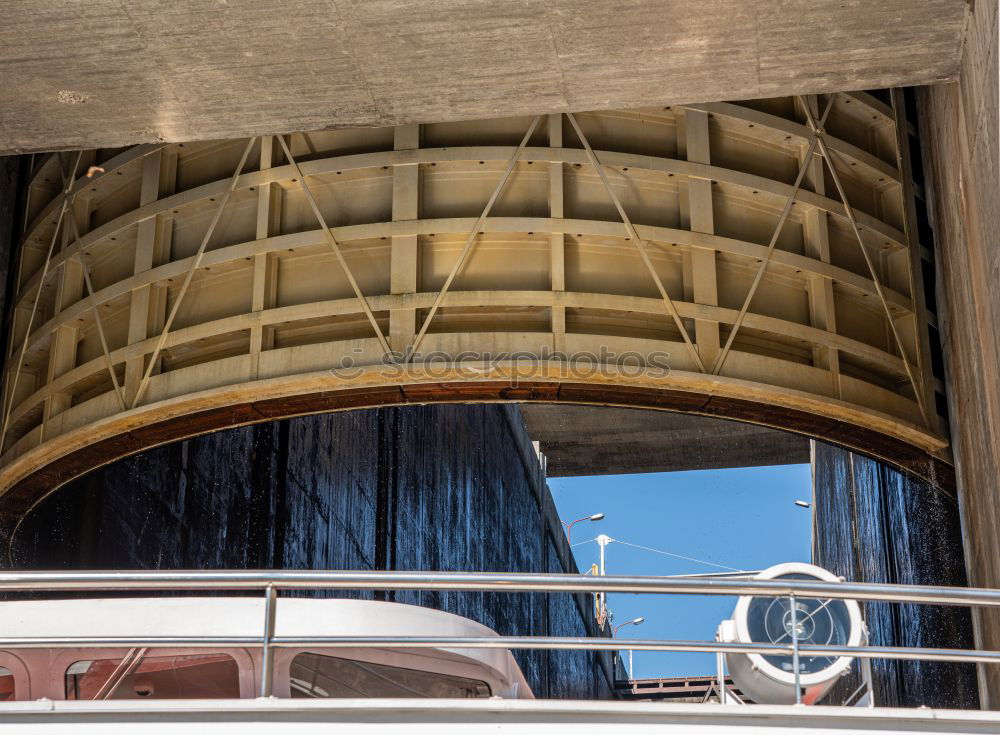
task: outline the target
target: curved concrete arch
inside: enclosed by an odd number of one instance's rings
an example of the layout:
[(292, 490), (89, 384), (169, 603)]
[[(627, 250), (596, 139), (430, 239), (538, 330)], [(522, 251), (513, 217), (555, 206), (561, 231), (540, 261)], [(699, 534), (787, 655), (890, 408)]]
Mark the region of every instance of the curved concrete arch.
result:
[[(448, 233), (467, 233), (474, 224), (474, 218), (377, 223), (331, 228), (339, 242), (382, 239), (394, 236), (413, 236)], [(759, 262), (766, 254), (765, 246), (704, 233), (639, 225), (636, 230), (649, 242), (663, 247), (680, 245), (734, 255)], [(620, 237), (621, 225), (613, 222), (538, 218), (490, 218), (480, 227), (485, 234), (504, 233), (566, 232), (597, 237)], [(252, 256), (321, 245), (325, 242), (320, 230), (289, 234), (227, 246), (206, 253), (200, 264), (204, 268), (235, 263)], [(824, 277), (856, 291), (863, 298), (874, 298), (878, 295), (873, 281), (843, 268), (780, 250), (772, 258), (773, 264), (817, 277)], [(194, 259), (190, 257), (173, 261), (110, 284), (94, 293), (94, 299), (99, 306), (121, 297), (140, 287), (161, 284), (184, 275)], [(26, 356), (29, 360), (55, 329), (83, 317), (91, 306), (90, 302), (81, 300), (68, 307), (37, 328), (29, 338)], [(912, 301), (891, 289), (884, 290), (893, 313), (900, 316), (913, 311)]]
[[(444, 308), (476, 307), (601, 309), (642, 314), (652, 317), (662, 315), (662, 304), (658, 299), (590, 293), (524, 291), (520, 292), (452, 292), (443, 303)], [(293, 306), (279, 307), (203, 323), (172, 331), (163, 345), (168, 349), (219, 336), (261, 327), (313, 319), (358, 314), (356, 299), (341, 299)], [(745, 321), (747, 328), (776, 335), (785, 335), (817, 347), (840, 350), (877, 365), (899, 379), (905, 379), (906, 375), (901, 359), (857, 341), (822, 330), (760, 315), (750, 314)], [(20, 403), (10, 416), (14, 422), (54, 394), (72, 390), (73, 386), (106, 370), (105, 358), (101, 356), (82, 364), (53, 380)], [(435, 293), (419, 293), (411, 295), (380, 296), (369, 299), (375, 312), (384, 312), (404, 308), (426, 309), (432, 305)], [(683, 317), (709, 319), (725, 324), (734, 324), (737, 314), (735, 310), (677, 301), (677, 308)], [(112, 351), (111, 360), (116, 366), (130, 359), (148, 356), (156, 347), (156, 337)], [(680, 343), (670, 343), (676, 354), (681, 352)], [(603, 335), (608, 339), (614, 339), (616, 335)]]
[[(301, 169), (306, 176), (318, 176), (365, 169), (389, 169), (396, 166), (479, 161), (506, 161), (513, 155), (514, 147), (493, 147), (420, 149), (415, 156), (412, 150), (342, 156), (302, 162)], [(757, 193), (762, 192), (783, 202), (791, 193), (792, 187), (781, 182), (734, 170), (683, 161), (609, 151), (595, 151), (603, 164), (636, 171), (720, 182)], [(113, 236), (148, 219), (194, 205), (213, 201), (225, 191), (227, 180), (221, 179), (179, 193), (128, 212), (82, 236), (79, 243), (74, 243), (54, 256), (52, 265), (57, 267), (83, 249), (101, 244), (110, 246)], [(905, 235), (897, 229), (863, 212), (855, 212), (863, 231), (867, 227), (872, 247), (904, 247)], [(584, 167), (588, 163), (584, 152), (576, 149), (526, 148), (523, 155), (524, 160)], [(242, 190), (294, 179), (294, 170), (289, 166), (277, 166), (261, 172), (244, 174), (239, 177), (235, 188)], [(843, 205), (831, 198), (799, 190), (795, 203), (801, 203), (846, 220)], [(46, 209), (46, 217), (39, 216), (25, 238), (42, 240), (36, 232), (57, 207), (54, 200)], [(25, 282), (18, 294), (18, 301), (26, 298), (38, 285), (38, 278)], [(75, 185), (70, 194), (81, 190)]]
[[(686, 109), (702, 111), (738, 122), (750, 127), (761, 126), (774, 133), (772, 140), (776, 142), (791, 137), (805, 143), (811, 138), (811, 132), (807, 125), (787, 120), (780, 117), (737, 104), (719, 102), (680, 106)], [(828, 135), (827, 140), (831, 148), (852, 164), (860, 164), (859, 171), (869, 177), (869, 183), (882, 183), (886, 180), (899, 185), (899, 174), (895, 167), (885, 162), (877, 156), (832, 135)]]
[[(782, 101), (638, 111), (546, 118), (519, 146), (496, 144), (523, 135), (529, 120), (494, 120), (365, 131), (331, 131), (260, 140), (136, 147), (102, 160), (96, 151), (80, 159), (105, 171), (74, 181), (66, 214), (78, 227), (51, 228), (63, 197), (35, 201), (22, 253), (6, 383), (0, 487), (7, 513), (20, 512), (61, 482), (125, 454), (215, 429), (311, 412), (411, 402), (521, 400), (643, 407), (714, 415), (783, 428), (842, 444), (948, 485), (948, 435), (933, 408), (926, 307), (912, 271), (920, 252), (912, 227), (899, 228), (905, 172), (885, 163), (883, 150), (825, 136), (838, 156), (850, 193), (886, 219), (845, 207), (827, 186), (802, 105)], [(834, 98), (843, 120), (866, 102), (866, 94)], [(850, 228), (855, 222), (878, 267), (872, 273)], [(250, 164), (242, 172), (225, 163), (244, 148)], [(591, 135), (603, 170), (600, 177), (588, 158)], [(884, 139), (884, 105), (869, 116)], [(47, 264), (37, 243), (57, 243)], [(785, 182), (796, 168), (804, 181), (798, 189)], [(712, 121), (708, 109), (739, 126)], [(619, 205), (631, 221), (615, 219)]]
[(891, 416), (854, 411), (848, 404), (840, 419), (829, 418), (829, 403), (818, 404), (807, 394), (775, 396), (757, 392), (751, 382), (734, 383), (729, 391), (699, 392), (682, 376), (666, 388), (643, 384), (625, 385), (619, 376), (610, 375), (605, 381), (559, 382), (557, 366), (546, 379), (523, 380), (513, 383), (503, 378), (503, 371), (516, 372), (514, 365), (493, 365), (495, 380), (489, 380), (488, 364), (439, 365), (431, 381), (395, 381), (391, 385), (360, 387), (356, 379), (351, 386), (337, 391), (328, 371), (297, 376), (294, 383), (267, 381), (268, 385), (241, 387), (243, 401), (225, 386), (171, 401), (159, 401), (154, 407), (114, 419), (94, 421), (80, 430), (63, 433), (57, 442), (31, 449), (5, 466), (6, 489), (0, 520), (0, 528), (9, 532), (30, 509), (65, 482), (112, 460), (170, 442), (226, 428), (316, 413), (394, 405), (439, 403), (528, 402), (638, 408), (682, 412), (759, 424), (791, 431), (845, 447), (909, 471), (948, 491), (955, 487), (952, 466), (934, 455), (943, 446), (914, 425), (901, 438), (890, 433), (899, 429), (899, 422)]

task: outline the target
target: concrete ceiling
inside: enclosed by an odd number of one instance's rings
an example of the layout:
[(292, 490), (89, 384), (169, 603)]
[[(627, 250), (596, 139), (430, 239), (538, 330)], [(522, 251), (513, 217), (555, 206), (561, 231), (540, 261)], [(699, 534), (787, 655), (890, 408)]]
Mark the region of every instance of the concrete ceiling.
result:
[(520, 408), (529, 435), (546, 457), (547, 475), (551, 477), (645, 473), (809, 463), (810, 459), (809, 440), (801, 436), (760, 426), (695, 415), (637, 409), (535, 404), (522, 404)]
[(932, 83), (955, 78), (959, 64), (968, 0), (352, 0), (202, 0), (193, 3), (156, 0), (88, 0), (81, 2), (5, 0), (0, 18), (0, 153), (233, 137), (317, 129), (482, 118), (530, 113), (620, 108)]

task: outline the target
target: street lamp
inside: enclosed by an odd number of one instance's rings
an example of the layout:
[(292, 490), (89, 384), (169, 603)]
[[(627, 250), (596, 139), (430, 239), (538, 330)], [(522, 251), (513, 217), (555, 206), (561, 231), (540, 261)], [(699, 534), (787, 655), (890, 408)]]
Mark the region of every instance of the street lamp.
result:
[(571, 532), (572, 526), (579, 522), (586, 521), (599, 521), (605, 518), (605, 513), (598, 513), (588, 516), (579, 518), (568, 523), (561, 521), (566, 530), (567, 538), (567, 542), (571, 543)]
[(614, 628), (613, 637), (616, 637), (619, 630), (623, 627), (629, 625), (641, 625), (644, 621), (644, 617), (640, 616), (632, 620), (622, 623)]
[[(644, 621), (644, 617), (641, 616), (631, 620), (620, 624), (613, 629), (612, 637), (616, 637), (619, 630), (623, 627), (629, 625), (641, 625)], [(628, 653), (629, 653), (628, 670), (629, 680), (633, 680), (633, 650), (629, 648)]]

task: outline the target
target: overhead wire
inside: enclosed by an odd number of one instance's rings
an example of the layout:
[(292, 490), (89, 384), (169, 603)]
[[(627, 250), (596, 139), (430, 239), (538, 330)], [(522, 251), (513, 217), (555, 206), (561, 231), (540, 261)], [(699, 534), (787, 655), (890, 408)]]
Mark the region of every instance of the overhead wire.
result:
[(612, 540), (616, 543), (619, 543), (624, 545), (660, 554), (693, 562), (723, 569), (728, 571), (741, 572), (746, 570), (740, 569), (712, 562), (653, 548), (627, 542), (615, 539)]
[[(714, 567), (734, 572), (745, 572), (746, 570), (736, 568), (708, 561), (663, 550), (623, 541), (619, 539), (611, 539), (611, 542), (655, 553), (696, 563)], [(583, 541), (572, 545), (570, 548), (598, 540), (595, 538), (587, 541)]]

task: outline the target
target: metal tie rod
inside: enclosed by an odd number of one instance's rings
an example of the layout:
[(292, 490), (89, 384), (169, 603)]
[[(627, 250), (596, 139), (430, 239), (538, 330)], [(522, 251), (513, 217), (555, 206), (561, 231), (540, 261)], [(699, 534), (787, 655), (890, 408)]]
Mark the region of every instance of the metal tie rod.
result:
[(444, 572), (390, 572), (289, 570), (189, 571), (72, 572), (0, 572), (0, 591), (131, 590), (183, 590), (198, 589), (225, 590), (263, 590), (272, 584), (275, 589), (434, 590), (529, 592), (581, 592), (669, 594), (746, 595), (785, 597), (792, 594), (809, 598), (833, 598), (979, 607), (1000, 607), (1000, 591), (996, 589), (795, 580), (692, 579), (644, 576), (612, 576), (596, 577), (568, 574), (523, 574)]

